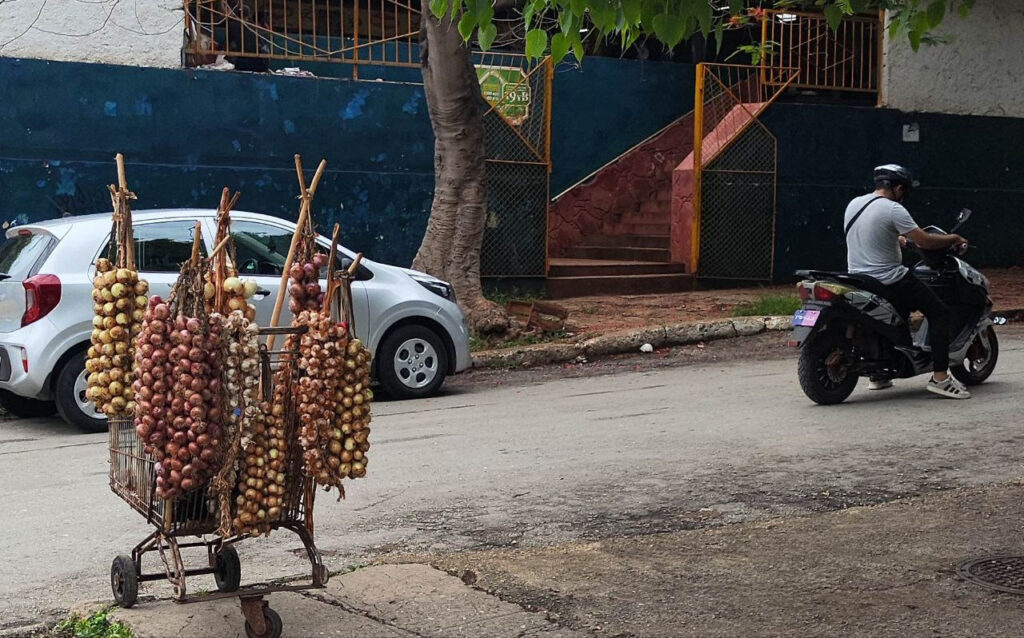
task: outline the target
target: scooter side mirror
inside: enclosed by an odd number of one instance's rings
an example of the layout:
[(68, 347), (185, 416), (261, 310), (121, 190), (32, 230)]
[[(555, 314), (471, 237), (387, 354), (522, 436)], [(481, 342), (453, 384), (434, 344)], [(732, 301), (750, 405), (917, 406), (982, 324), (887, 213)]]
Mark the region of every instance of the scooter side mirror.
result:
[(957, 220), (957, 224), (962, 224), (966, 222), (970, 217), (972, 213), (971, 209), (965, 208), (960, 211)]

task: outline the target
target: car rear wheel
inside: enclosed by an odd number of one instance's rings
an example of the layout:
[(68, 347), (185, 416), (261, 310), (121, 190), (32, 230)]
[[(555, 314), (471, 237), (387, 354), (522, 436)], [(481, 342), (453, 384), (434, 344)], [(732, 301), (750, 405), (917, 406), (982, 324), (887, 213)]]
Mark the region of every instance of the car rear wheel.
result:
[(399, 399), (421, 398), (431, 396), (439, 390), (445, 379), (448, 367), (448, 356), (441, 339), (432, 329), (419, 325), (406, 325), (395, 330), (386, 337), (378, 349), (377, 370), (378, 381), (392, 398)]
[(46, 401), (34, 399), (17, 395), (7, 390), (0, 390), (0, 406), (12, 415), (19, 418), (38, 418), (51, 416), (56, 413), (56, 407), (54, 401)]
[(86, 350), (82, 350), (70, 357), (59, 372), (55, 384), (54, 393), (57, 410), (63, 419), (87, 432), (103, 432), (107, 430), (107, 419), (86, 396), (88, 375), (85, 369)]

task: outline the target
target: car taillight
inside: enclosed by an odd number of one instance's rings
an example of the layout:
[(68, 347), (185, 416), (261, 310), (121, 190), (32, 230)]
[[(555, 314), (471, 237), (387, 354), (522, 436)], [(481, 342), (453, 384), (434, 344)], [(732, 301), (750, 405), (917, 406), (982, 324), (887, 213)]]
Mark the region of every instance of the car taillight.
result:
[(811, 288), (814, 284), (806, 284), (802, 282), (799, 284), (797, 284), (797, 290), (799, 298), (803, 301), (808, 301), (811, 297)]
[(22, 318), (22, 326), (26, 326), (44, 317), (57, 306), (61, 298), (61, 283), (57, 275), (47, 274), (40, 274), (29, 278), (23, 282), (26, 298), (26, 309)]

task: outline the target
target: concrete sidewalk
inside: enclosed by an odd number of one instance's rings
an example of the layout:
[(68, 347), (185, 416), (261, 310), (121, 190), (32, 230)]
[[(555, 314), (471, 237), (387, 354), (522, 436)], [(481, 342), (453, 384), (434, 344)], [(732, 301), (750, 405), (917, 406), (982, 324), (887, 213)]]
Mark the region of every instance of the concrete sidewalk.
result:
[[(266, 600), (282, 618), (285, 636), (291, 638), (311, 638), (319, 636), (350, 636), (364, 638), (533, 638), (575, 638), (584, 634), (561, 628), (547, 620), (544, 614), (527, 612), (520, 606), (503, 601), (466, 585), (459, 579), (425, 565), (407, 564), (369, 567), (333, 578), (324, 589), (298, 593), (272, 594)], [(131, 609), (113, 611), (109, 618), (130, 624), (137, 638), (245, 638), (244, 621), (237, 599), (223, 599), (184, 605), (168, 601), (144, 602)]]

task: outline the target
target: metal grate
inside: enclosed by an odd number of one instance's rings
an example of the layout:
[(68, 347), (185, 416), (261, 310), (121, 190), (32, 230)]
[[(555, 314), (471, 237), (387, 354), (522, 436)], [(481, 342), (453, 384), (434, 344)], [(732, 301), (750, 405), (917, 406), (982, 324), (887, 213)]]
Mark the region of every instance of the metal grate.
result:
[(242, 60), (276, 59), (349, 63), (353, 66), (353, 76), (358, 77), (359, 64), (412, 67), (419, 65), (418, 43), (421, 12), (411, 4), (402, 0), (184, 0), (187, 38), (185, 59), (192, 67), (211, 62), (218, 54)]
[[(758, 119), (758, 115), (778, 96), (782, 89), (764, 82), (765, 73), (753, 67), (701, 64), (698, 70), (697, 98), (695, 112), (695, 228), (691, 266), (701, 278), (767, 281), (773, 277), (775, 231), (775, 198), (777, 140)], [(780, 69), (771, 72), (771, 79), (783, 81), (783, 88), (796, 77), (796, 69)]]
[(877, 92), (881, 66), (880, 34), (882, 22), (876, 17), (845, 16), (834, 32), (822, 14), (779, 10), (765, 10), (762, 24), (762, 49), (761, 70), (768, 75), (765, 79), (766, 84), (778, 84), (770, 76), (773, 72), (790, 67), (799, 68), (799, 74), (793, 86), (802, 88), (866, 92)]
[(962, 561), (957, 567), (957, 574), (963, 579), (981, 586), (1003, 592), (1024, 595), (1024, 556), (993, 556)]
[(481, 255), (481, 275), (485, 277), (542, 277), (546, 275), (550, 156), (551, 59), (532, 62), (519, 54), (479, 54), (476, 60), (477, 73), (490, 106), (484, 117), (488, 199), (487, 217)]

